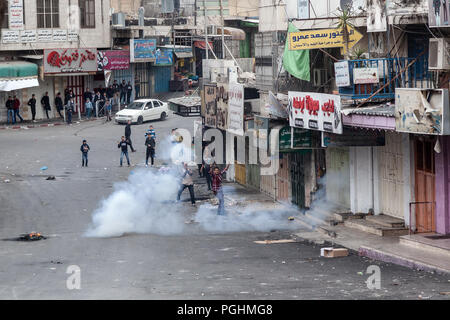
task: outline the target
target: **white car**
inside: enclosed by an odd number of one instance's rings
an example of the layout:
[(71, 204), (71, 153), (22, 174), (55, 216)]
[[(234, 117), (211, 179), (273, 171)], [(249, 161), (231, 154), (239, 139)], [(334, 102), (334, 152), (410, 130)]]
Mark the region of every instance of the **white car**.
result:
[(136, 100), (124, 109), (115, 114), (115, 123), (126, 123), (130, 121), (133, 123), (141, 124), (146, 121), (159, 119), (161, 120), (165, 120), (169, 114), (168, 104), (159, 100), (155, 99), (140, 99)]

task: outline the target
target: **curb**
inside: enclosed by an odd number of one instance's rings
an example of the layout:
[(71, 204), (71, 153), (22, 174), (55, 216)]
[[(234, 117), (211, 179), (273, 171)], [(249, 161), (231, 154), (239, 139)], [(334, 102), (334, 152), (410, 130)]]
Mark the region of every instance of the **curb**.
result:
[(440, 274), (446, 275), (450, 275), (450, 270), (441, 268), (436, 266), (432, 265), (410, 258), (403, 257), (376, 249), (368, 247), (361, 246), (358, 251), (360, 256), (368, 257), (372, 259), (403, 266), (408, 268), (420, 270), (420, 271), (433, 272)]
[[(22, 129), (26, 130), (35, 128), (46, 127), (62, 126), (66, 124), (63, 122), (57, 122), (55, 123), (33, 124), (20, 126), (10, 126), (12, 127), (6, 126), (0, 126), (0, 130), (18, 130)], [(90, 120), (81, 120), (81, 122), (90, 122), (98, 120), (101, 120), (99, 119), (92, 119)]]

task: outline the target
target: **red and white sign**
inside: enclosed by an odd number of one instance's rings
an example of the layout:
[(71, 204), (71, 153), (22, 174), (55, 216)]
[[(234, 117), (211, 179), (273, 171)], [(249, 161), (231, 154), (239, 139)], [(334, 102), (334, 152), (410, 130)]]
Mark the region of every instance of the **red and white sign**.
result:
[(315, 93), (295, 92), (289, 92), (289, 110), (290, 126), (293, 127), (329, 132), (337, 134), (342, 134), (343, 130), (341, 115), (341, 100), (339, 95), (335, 95)]
[(97, 72), (97, 49), (44, 49), (44, 73), (47, 74), (69, 73), (92, 72)]

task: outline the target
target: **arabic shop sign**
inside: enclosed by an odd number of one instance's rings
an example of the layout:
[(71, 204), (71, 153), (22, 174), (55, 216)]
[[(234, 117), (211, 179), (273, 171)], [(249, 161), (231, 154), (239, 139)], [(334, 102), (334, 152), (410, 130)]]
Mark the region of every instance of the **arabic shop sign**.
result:
[(288, 94), (289, 98), (289, 112), (290, 126), (294, 127), (321, 131), (332, 132), (338, 134), (342, 134), (343, 127), (341, 117), (341, 99), (339, 95), (315, 93), (295, 92), (290, 91)]
[[(289, 33), (289, 50), (302, 50), (309, 49), (345, 47), (344, 37), (343, 34), (343, 30), (339, 29), (321, 29), (317, 30), (313, 30), (296, 32)], [(348, 27), (349, 37), (349, 50), (359, 41), (363, 38), (363, 35), (353, 28)]]
[[(294, 128), (286, 126), (280, 130), (279, 135), (279, 152), (286, 152), (295, 151), (294, 149), (313, 148), (312, 137), (313, 132), (309, 130)], [(293, 136), (293, 142), (291, 140)]]
[(382, 131), (377, 131), (360, 129), (352, 128), (345, 128), (342, 135), (338, 135), (331, 133), (325, 132), (321, 132), (322, 138), (322, 147), (346, 147), (350, 146), (354, 147), (377, 146), (385, 146), (385, 133)]
[(44, 49), (44, 73), (47, 74), (69, 73), (90, 72), (97, 72), (97, 49)]
[(130, 39), (130, 54), (131, 62), (156, 62), (156, 47), (157, 43), (156, 39)]

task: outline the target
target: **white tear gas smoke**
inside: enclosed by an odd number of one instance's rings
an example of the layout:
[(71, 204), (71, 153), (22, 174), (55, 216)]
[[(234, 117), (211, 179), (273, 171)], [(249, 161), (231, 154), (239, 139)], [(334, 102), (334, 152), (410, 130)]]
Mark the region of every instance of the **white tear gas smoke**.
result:
[[(179, 167), (174, 166), (169, 170), (141, 169), (132, 174), (127, 181), (115, 184), (113, 193), (101, 202), (99, 207), (93, 214), (92, 222), (84, 236), (91, 237), (114, 237), (132, 233), (146, 233), (164, 235), (175, 235), (185, 233), (187, 229), (185, 222), (186, 218), (183, 212), (183, 207), (174, 203), (181, 181)], [(200, 229), (210, 232), (221, 233), (243, 231), (269, 231), (273, 229), (286, 229), (296, 227), (288, 221), (289, 210), (272, 210), (254, 205), (246, 207), (234, 206), (226, 208), (230, 212), (225, 216), (217, 216), (217, 207), (206, 204), (200, 207), (196, 215), (195, 221), (199, 224)], [(196, 164), (189, 161), (193, 155), (191, 148), (191, 141), (184, 141), (187, 143), (173, 143), (169, 139), (164, 143), (170, 147), (157, 151), (160, 158), (170, 160), (177, 165), (187, 161), (191, 166)]]
[(85, 235), (91, 237), (108, 237), (121, 236), (127, 233), (152, 233), (164, 235), (178, 234), (182, 232), (184, 227), (184, 221), (182, 216), (173, 210), (169, 210), (170, 204), (168, 201), (174, 200), (179, 186), (179, 181), (175, 174), (170, 172), (156, 172), (152, 170), (138, 170), (129, 177), (128, 181), (116, 184), (114, 188), (114, 192), (106, 199), (101, 202), (100, 206), (93, 214), (93, 220), (91, 225)]
[[(184, 206), (173, 203), (180, 184), (177, 170), (162, 170), (158, 172), (151, 170), (139, 170), (132, 174), (126, 182), (117, 183), (114, 188), (114, 192), (106, 199), (102, 201), (99, 207), (93, 214), (92, 222), (85, 234), (88, 237), (116, 237), (134, 233), (144, 234), (173, 235), (179, 235), (187, 232), (186, 217), (183, 213)], [(265, 231), (298, 228), (287, 220), (292, 210), (269, 209), (257, 204), (245, 207), (227, 203), (226, 207), (227, 215), (223, 216), (217, 216), (217, 207), (210, 204), (201, 205), (194, 220), (202, 230), (215, 233), (222, 233), (244, 231)]]
[(289, 209), (273, 209), (261, 207), (260, 205), (252, 205), (242, 208), (226, 208), (227, 214), (223, 216), (217, 215), (217, 209), (209, 204), (205, 204), (200, 207), (196, 215), (195, 221), (200, 224), (201, 228), (208, 232), (219, 233), (225, 233), (247, 231), (256, 231), (265, 232), (273, 230), (282, 230), (297, 229), (298, 225), (293, 224), (287, 219), (293, 211)]

